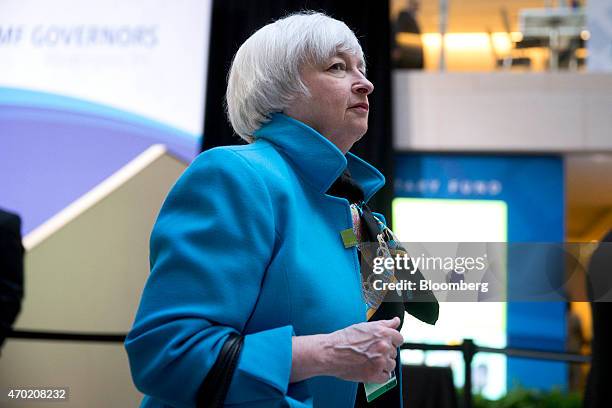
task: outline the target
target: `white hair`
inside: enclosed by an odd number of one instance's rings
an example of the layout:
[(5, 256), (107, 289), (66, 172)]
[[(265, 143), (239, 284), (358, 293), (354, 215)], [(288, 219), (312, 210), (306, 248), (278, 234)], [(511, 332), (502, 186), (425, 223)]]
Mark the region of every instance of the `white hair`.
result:
[(241, 46), (234, 57), (228, 77), (228, 85), (226, 95), (227, 113), (234, 131), (247, 142), (253, 142), (253, 133), (269, 120), (272, 113), (281, 112), (288, 107), (293, 98), (300, 94), (309, 96), (309, 92), (300, 75), (300, 68), (305, 64), (322, 64), (338, 53), (345, 53), (355, 55), (364, 60), (363, 52), (355, 35), (344, 23), (318, 12), (301, 12), (285, 17), (263, 27), (250, 36)]

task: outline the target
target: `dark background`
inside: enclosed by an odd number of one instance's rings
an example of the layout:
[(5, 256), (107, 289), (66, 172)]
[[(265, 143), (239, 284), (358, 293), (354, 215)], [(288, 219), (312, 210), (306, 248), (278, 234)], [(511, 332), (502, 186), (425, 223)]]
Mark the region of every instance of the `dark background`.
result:
[(370, 207), (375, 211), (382, 212), (391, 226), (391, 201), (393, 197), (393, 161), (391, 110), (391, 63), (390, 59), (391, 33), (388, 1), (377, 2), (361, 0), (346, 1), (342, 0), (259, 0), (255, 2), (240, 0), (214, 0), (213, 4), (207, 85), (206, 104), (202, 150), (224, 145), (243, 144), (242, 140), (234, 134), (224, 111), (224, 97), (226, 89), (226, 80), (233, 56), (241, 44), (255, 31), (265, 25), (288, 14), (304, 10), (320, 11), (332, 17), (345, 22), (355, 33), (360, 42), (365, 54), (369, 79), (375, 86), (375, 90), (369, 99), (370, 105), (369, 129), (366, 135), (352, 147), (351, 152), (371, 163), (385, 175), (388, 183), (370, 200)]

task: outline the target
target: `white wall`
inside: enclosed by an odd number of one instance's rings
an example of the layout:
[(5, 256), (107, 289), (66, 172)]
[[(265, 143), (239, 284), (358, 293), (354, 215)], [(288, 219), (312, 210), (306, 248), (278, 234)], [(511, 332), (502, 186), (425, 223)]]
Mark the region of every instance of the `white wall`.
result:
[(396, 70), (393, 75), (394, 147), (399, 150), (442, 151), (504, 151), (537, 152), (605, 151), (612, 151), (612, 74), (544, 73), (540, 74), (518, 73), (436, 73)]

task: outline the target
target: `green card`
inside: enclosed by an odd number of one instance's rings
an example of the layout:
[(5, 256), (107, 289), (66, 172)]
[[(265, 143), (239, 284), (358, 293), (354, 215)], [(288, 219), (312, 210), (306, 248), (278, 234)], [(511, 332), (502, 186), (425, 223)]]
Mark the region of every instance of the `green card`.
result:
[(345, 248), (349, 248), (358, 245), (358, 241), (356, 236), (352, 228), (351, 228), (341, 231), (340, 234)]
[(394, 372), (391, 378), (387, 382), (380, 384), (368, 383), (364, 383), (364, 388), (366, 396), (367, 402), (371, 402), (372, 401), (396, 386), (397, 384), (397, 379)]

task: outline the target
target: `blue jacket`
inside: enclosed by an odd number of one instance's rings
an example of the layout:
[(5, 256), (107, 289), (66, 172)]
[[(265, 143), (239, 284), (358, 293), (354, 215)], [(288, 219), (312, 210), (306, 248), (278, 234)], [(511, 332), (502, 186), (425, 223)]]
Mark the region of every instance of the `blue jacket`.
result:
[(365, 192), (366, 202), (384, 183), (384, 176), (373, 167), (350, 153), (345, 156), (333, 143), (305, 124), (281, 114), (275, 114), (272, 120), (256, 132), (257, 141), (249, 145), (216, 148), (200, 154), (177, 181), (165, 201), (151, 235), (150, 248), (151, 270), (134, 323), (125, 343), (135, 384), (145, 395), (143, 407), (189, 407), (194, 405), (197, 391), (230, 332), (238, 332), (245, 336), (242, 352), (226, 398), (226, 406), (255, 407), (353, 407), (358, 383), (322, 376), (289, 384), (291, 365), (291, 336), (332, 332), (366, 320), (366, 306), (362, 297), (357, 249), (344, 247), (340, 232), (353, 226), (348, 200), (324, 194), (347, 166)]

